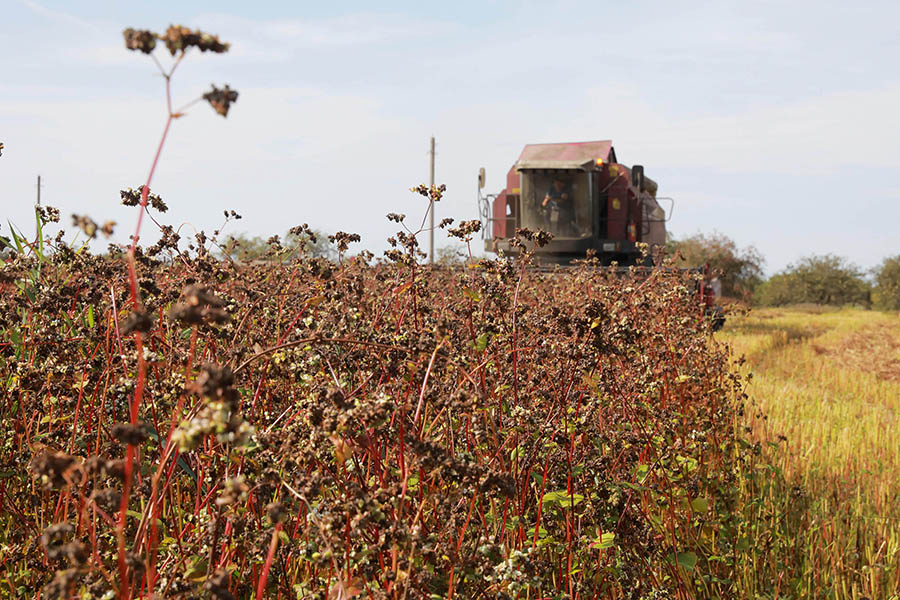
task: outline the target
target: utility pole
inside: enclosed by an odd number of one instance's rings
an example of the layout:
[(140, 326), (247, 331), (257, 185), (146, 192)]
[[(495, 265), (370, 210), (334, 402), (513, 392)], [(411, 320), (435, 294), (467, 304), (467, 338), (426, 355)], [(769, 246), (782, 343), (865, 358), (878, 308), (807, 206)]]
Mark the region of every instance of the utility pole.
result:
[[(434, 202), (431, 198), (429, 209), (429, 264), (434, 265)], [(430, 190), (433, 190), (434, 186), (435, 160), (435, 139), (433, 135), (430, 139), (430, 179), (429, 177)]]

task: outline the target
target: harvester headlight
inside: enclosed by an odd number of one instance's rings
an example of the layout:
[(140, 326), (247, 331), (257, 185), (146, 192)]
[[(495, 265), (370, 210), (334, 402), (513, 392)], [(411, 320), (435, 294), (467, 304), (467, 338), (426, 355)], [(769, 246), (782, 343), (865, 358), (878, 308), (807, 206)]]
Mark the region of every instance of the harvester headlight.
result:
[(597, 158), (596, 161), (595, 160), (597, 166), (603, 166), (604, 162), (605, 162), (603, 158)]

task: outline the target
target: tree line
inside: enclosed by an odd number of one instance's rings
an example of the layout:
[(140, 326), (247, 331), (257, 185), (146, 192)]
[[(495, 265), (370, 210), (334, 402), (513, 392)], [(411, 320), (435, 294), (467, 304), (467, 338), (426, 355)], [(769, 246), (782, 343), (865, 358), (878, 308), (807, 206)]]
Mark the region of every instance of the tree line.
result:
[(668, 254), (685, 266), (701, 266), (707, 264), (721, 279), (723, 296), (763, 306), (778, 306), (807, 303), (826, 305), (856, 305), (883, 310), (900, 310), (900, 255), (885, 258), (876, 268), (866, 271), (843, 257), (831, 254), (805, 256), (766, 279), (763, 270), (765, 258), (754, 246), (741, 248), (729, 237), (718, 232), (711, 234), (700, 233), (680, 239), (669, 239)]

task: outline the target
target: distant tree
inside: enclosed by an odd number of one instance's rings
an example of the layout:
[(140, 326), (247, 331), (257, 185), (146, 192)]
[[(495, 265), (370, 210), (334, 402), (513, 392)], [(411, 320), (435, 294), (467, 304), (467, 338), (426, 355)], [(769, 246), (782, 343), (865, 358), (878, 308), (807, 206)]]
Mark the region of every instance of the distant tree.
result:
[(884, 259), (882, 263), (875, 271), (875, 287), (873, 295), (876, 307), (883, 310), (900, 310), (900, 255)]
[(245, 234), (230, 235), (220, 244), (222, 254), (243, 262), (255, 260), (277, 260), (294, 256), (300, 253), (313, 257), (323, 257), (335, 261), (338, 253), (330, 243), (327, 234), (311, 229), (309, 233), (298, 233), (288, 232), (283, 239), (277, 236), (266, 239), (259, 236), (249, 236)]
[(337, 260), (338, 256), (338, 252), (336, 248), (329, 240), (328, 234), (320, 230), (312, 229), (307, 233), (300, 234), (289, 232), (285, 237), (285, 243), (286, 247), (296, 250), (301, 249), (309, 256), (314, 257), (322, 257), (331, 260)]
[(468, 254), (465, 246), (461, 244), (457, 244), (453, 245), (448, 245), (437, 248), (435, 254), (435, 262), (439, 264), (451, 265), (454, 264), (460, 264), (466, 261), (468, 257)]
[(724, 296), (748, 299), (762, 280), (762, 267), (766, 260), (754, 246), (740, 248), (730, 237), (718, 232), (710, 234), (699, 233), (683, 239), (670, 238), (667, 245), (669, 256), (676, 256), (678, 252), (683, 258), (686, 267), (701, 267), (708, 264), (713, 271), (719, 273), (719, 278), (722, 284), (722, 292)]
[(870, 304), (870, 296), (871, 288), (864, 278), (862, 271), (844, 258), (829, 254), (827, 255), (805, 257), (773, 276), (758, 288), (756, 295), (757, 302), (764, 305), (776, 306), (789, 304), (808, 303), (824, 305)]
[(223, 254), (228, 256), (234, 260), (244, 261), (243, 262), (262, 259), (271, 248), (262, 237), (258, 236), (251, 237), (244, 234), (228, 235), (220, 244)]

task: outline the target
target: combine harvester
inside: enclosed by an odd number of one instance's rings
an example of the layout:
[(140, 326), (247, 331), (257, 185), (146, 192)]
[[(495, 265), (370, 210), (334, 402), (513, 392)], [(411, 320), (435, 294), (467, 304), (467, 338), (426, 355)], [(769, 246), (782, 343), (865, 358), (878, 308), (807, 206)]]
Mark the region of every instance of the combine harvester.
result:
[[(666, 244), (666, 221), (670, 218), (674, 202), (671, 198), (657, 197), (658, 184), (646, 176), (641, 165), (629, 167), (618, 162), (612, 141), (571, 143), (528, 144), (507, 174), (506, 187), (500, 193), (484, 195), (485, 173), (483, 167), (479, 172), (478, 201), (486, 252), (516, 254), (517, 248), (509, 244), (517, 228), (549, 231), (554, 237), (548, 245), (533, 248), (540, 265), (567, 265), (592, 253), (605, 265), (616, 264), (623, 267), (636, 265), (643, 256), (639, 244), (648, 244), (651, 251)], [(716, 305), (712, 288), (704, 276), (698, 284), (698, 297), (705, 313), (712, 321), (715, 330), (724, 324), (721, 308)], [(668, 203), (668, 213), (660, 206), (660, 202)], [(709, 269), (699, 269), (705, 275)]]
[(604, 264), (634, 265), (641, 256), (637, 243), (644, 242), (652, 247), (665, 245), (667, 215), (658, 202), (669, 202), (669, 216), (674, 202), (669, 198), (656, 198), (657, 184), (645, 175), (641, 166), (628, 167), (618, 162), (611, 140), (590, 142), (526, 145), (517, 161), (507, 173), (507, 187), (498, 194), (482, 195), (485, 179), (483, 168), (479, 174), (479, 206), (485, 239), (485, 251), (515, 252), (508, 242), (517, 228), (540, 229), (553, 233), (553, 240), (545, 247), (536, 249), (536, 256), (545, 264), (567, 264), (576, 259), (583, 259), (591, 249)]

